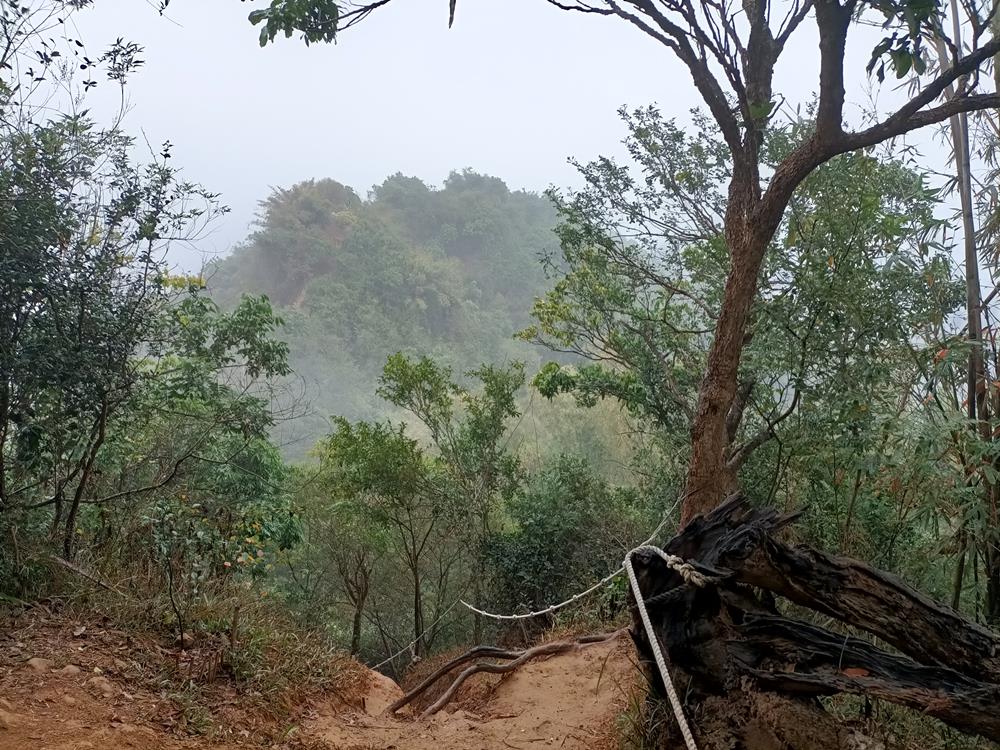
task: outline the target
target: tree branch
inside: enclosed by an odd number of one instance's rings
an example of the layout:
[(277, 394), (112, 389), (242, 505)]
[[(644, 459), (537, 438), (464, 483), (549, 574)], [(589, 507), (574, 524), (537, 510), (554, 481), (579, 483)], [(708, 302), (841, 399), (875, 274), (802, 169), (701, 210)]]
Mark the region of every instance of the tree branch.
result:
[(742, 148), (739, 123), (722, 88), (704, 59), (700, 58), (690, 44), (690, 35), (679, 26), (673, 23), (657, 9), (650, 0), (624, 0), (652, 21), (659, 30), (639, 16), (624, 9), (614, 0), (605, 0), (615, 15), (627, 21), (672, 50), (688, 68), (696, 87), (708, 106), (726, 142), (735, 158), (739, 158)]
[(842, 135), (843, 109), (845, 97), (844, 74), (844, 64), (846, 41), (851, 18), (850, 8), (841, 7), (839, 3), (823, 0), (815, 5), (816, 20), (819, 33), (820, 63), (820, 90), (816, 124), (816, 136), (822, 140), (830, 140)]
[(772, 420), (768, 420), (766, 425), (752, 437), (749, 441), (732, 452), (727, 462), (727, 466), (734, 470), (740, 467), (752, 453), (756, 449), (774, 437), (776, 427), (794, 413), (800, 399), (800, 390), (796, 388), (791, 402), (785, 410)]
[[(939, 123), (957, 114), (983, 110), (1000, 108), (1000, 93), (961, 96), (933, 108), (915, 112), (904, 117), (900, 117), (901, 110), (883, 122), (865, 130), (847, 134), (837, 143), (836, 151), (831, 156), (871, 146), (892, 138), (926, 126)], [(997, 40), (994, 51), (1000, 51), (1000, 40)]]

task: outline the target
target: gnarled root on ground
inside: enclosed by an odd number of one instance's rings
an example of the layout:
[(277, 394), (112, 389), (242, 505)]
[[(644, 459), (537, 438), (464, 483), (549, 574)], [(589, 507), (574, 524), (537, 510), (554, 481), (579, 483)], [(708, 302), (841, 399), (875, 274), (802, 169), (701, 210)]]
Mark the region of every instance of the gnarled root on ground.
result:
[[(472, 649), (446, 663), (387, 709), (388, 713), (395, 713), (413, 701), (441, 679), (463, 665), (474, 662), (458, 674), (441, 696), (421, 713), (420, 718), (426, 718), (438, 712), (453, 699), (464, 682), (477, 673), (500, 674), (512, 672), (531, 660), (560, 654), (584, 648), (589, 645), (607, 642), (621, 636), (622, 630), (609, 633), (588, 635), (569, 640), (556, 641), (521, 650), (509, 650), (491, 646), (480, 646)], [(505, 662), (486, 660), (504, 660)]]

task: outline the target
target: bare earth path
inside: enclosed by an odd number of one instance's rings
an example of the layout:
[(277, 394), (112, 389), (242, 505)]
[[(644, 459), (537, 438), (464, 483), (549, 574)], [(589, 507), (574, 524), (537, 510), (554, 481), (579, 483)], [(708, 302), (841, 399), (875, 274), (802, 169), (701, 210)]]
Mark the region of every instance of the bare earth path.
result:
[(427, 720), (392, 719), (380, 714), (382, 707), (401, 694), (395, 686), (380, 686), (378, 703), (369, 703), (367, 713), (344, 714), (337, 712), (319, 716), (307, 724), (307, 731), (338, 749), (357, 750), (399, 748), (403, 750), (476, 750), (480, 748), (536, 748), (553, 747), (574, 750), (616, 748), (616, 720), (625, 707), (636, 684), (638, 675), (631, 661), (632, 645), (624, 638), (610, 642), (591, 645), (576, 651), (529, 663), (499, 682), (481, 707), (474, 711), (459, 707), (451, 713), (446, 710)]
[[(617, 747), (618, 723), (641, 678), (633, 664), (634, 649), (626, 637), (531, 662), (505, 677), (478, 675), (469, 680), (456, 702), (429, 720), (388, 717), (382, 710), (403, 693), (394, 682), (372, 672), (361, 695), (353, 695), (350, 706), (334, 695), (312, 703), (283, 742), (262, 747), (314, 750), (449, 750), (563, 748), (570, 750), (612, 750)], [(0, 750), (231, 750), (262, 746), (237, 730), (221, 742), (202, 737), (187, 738), (172, 722), (176, 706), (168, 698), (129, 678), (135, 644), (120, 642), (111, 633), (98, 639), (53, 637), (67, 627), (55, 624), (35, 630), (45, 637), (30, 639), (26, 633), (0, 638)], [(239, 715), (240, 695), (233, 693), (222, 703), (233, 708), (227, 722), (230, 727), (250, 726), (254, 718)]]

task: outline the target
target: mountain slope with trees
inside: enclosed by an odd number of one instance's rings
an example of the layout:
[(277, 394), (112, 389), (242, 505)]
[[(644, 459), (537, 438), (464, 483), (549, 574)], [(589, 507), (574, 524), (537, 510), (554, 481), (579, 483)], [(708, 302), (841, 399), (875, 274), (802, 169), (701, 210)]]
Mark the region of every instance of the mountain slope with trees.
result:
[(528, 322), (532, 302), (546, 286), (541, 258), (555, 249), (555, 210), (545, 196), (509, 189), (501, 180), (467, 170), (453, 173), (438, 190), (417, 179), (394, 174), (363, 199), (353, 190), (330, 179), (304, 182), (274, 193), (262, 203), (257, 230), (232, 255), (214, 264), (205, 274), (214, 297), (226, 307), (244, 293), (265, 294), (283, 316), (292, 367), (303, 382), (307, 412), (289, 431), (298, 440), (285, 448), (290, 455), (299, 456), (326, 431), (331, 414), (356, 419), (381, 415), (385, 408), (370, 389), (390, 354), (400, 351), (430, 355), (462, 371), (474, 362), (538, 361), (537, 351), (513, 338)]

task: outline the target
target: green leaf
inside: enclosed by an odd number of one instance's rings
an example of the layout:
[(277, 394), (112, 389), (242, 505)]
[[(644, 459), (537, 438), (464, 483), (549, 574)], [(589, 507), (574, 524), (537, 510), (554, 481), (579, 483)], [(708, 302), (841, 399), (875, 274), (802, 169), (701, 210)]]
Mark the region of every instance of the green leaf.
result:
[(910, 69), (913, 61), (912, 55), (906, 51), (893, 51), (891, 56), (896, 73), (897, 80), (906, 76)]

